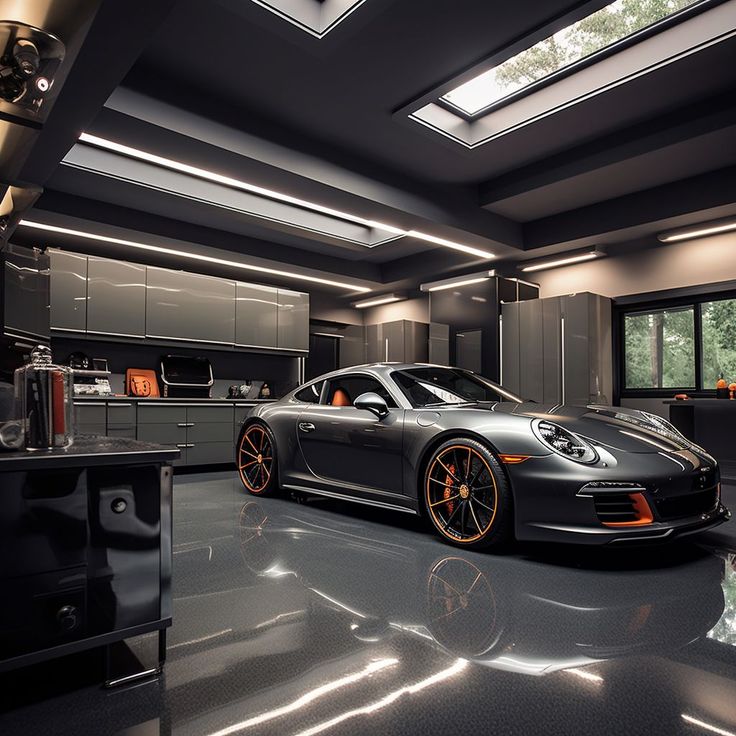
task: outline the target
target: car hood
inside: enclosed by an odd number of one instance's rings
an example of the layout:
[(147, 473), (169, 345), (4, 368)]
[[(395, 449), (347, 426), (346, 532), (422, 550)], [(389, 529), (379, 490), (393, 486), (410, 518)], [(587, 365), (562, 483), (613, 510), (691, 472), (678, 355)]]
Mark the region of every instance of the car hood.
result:
[(680, 434), (671, 430), (664, 424), (659, 424), (645, 413), (634, 409), (619, 407), (593, 405), (584, 407), (565, 405), (547, 405), (530, 402), (515, 404), (505, 402), (495, 405), (494, 410), (553, 422), (583, 437), (605, 446), (625, 452), (639, 453), (680, 452), (684, 450), (700, 449)]

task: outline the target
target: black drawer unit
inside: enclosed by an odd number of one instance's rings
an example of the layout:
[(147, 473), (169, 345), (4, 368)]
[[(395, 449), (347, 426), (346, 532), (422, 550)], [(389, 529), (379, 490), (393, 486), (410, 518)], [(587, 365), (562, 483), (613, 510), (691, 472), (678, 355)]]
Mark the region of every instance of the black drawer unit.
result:
[(0, 672), (95, 647), (108, 647), (108, 685), (118, 681), (109, 647), (134, 636), (158, 630), (160, 663), (165, 655), (164, 629), (171, 624), (172, 521), (171, 516), (172, 462), (178, 453), (172, 449), (128, 440), (79, 436), (72, 447), (62, 450), (9, 452), (0, 455), (0, 486), (4, 502), (0, 506), (0, 582), (7, 605), (0, 607)]

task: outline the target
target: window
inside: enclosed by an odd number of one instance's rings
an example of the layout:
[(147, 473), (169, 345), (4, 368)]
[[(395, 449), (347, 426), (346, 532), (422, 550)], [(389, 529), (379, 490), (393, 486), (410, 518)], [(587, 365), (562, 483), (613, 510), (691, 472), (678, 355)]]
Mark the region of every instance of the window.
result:
[(461, 370), (445, 368), (419, 368), (393, 372), (391, 376), (414, 407), (437, 406), (481, 401), (496, 402), (507, 400), (522, 403), (520, 399), (499, 386), (477, 375)]
[(441, 99), (469, 115), (475, 115), (491, 105), (576, 63), (700, 1), (698, 0), (618, 0), (566, 27), (444, 95)]
[(702, 384), (704, 388), (714, 388), (718, 379), (722, 376), (729, 382), (736, 381), (736, 298), (700, 303), (702, 332), (702, 354), (701, 358)]
[(620, 321), (621, 345), (620, 387), (623, 393), (632, 396), (645, 394), (672, 397), (675, 389), (694, 391), (713, 392), (719, 379), (723, 377), (728, 383), (736, 382), (736, 296), (732, 291), (686, 299), (689, 303), (683, 303), (687, 297), (657, 304), (645, 311), (641, 308), (623, 310)]
[(364, 393), (371, 392), (375, 393), (385, 400), (389, 408), (397, 408), (396, 403), (386, 388), (376, 379), (369, 376), (357, 375), (348, 375), (334, 378), (329, 381), (327, 396), (327, 404), (338, 406), (352, 406), (356, 398)]
[(638, 389), (695, 388), (695, 360), (694, 307), (689, 306), (680, 308), (666, 309), (624, 315), (625, 389)]
[(319, 401), (324, 381), (318, 381), (320, 382), (312, 383), (296, 392), (294, 398), (298, 401), (306, 403), (317, 404)]

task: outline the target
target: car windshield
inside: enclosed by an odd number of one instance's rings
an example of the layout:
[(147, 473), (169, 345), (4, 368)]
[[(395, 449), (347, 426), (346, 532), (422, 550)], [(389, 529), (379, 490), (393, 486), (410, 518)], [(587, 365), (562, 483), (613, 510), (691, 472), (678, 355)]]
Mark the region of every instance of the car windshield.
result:
[(392, 372), (391, 377), (414, 407), (441, 406), (468, 403), (509, 401), (522, 404), (522, 399), (489, 380), (465, 370), (453, 368), (421, 367)]

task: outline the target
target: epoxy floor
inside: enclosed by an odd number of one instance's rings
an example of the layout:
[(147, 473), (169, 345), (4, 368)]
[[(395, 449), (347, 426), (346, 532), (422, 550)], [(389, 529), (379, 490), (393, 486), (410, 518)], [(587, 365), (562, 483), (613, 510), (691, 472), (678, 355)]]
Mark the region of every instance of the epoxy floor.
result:
[(416, 519), (320, 499), (301, 505), (285, 499), (254, 499), (243, 494), (234, 473), (178, 476), (175, 483), (174, 611), (165, 676), (158, 680), (106, 692), (80, 679), (90, 662), (80, 657), (0, 679), (0, 734), (31, 736), (231, 736), (342, 734), (701, 734), (736, 735), (736, 535), (727, 527), (693, 542), (628, 552), (549, 547), (521, 547), (504, 556), (455, 550), (435, 539)]

